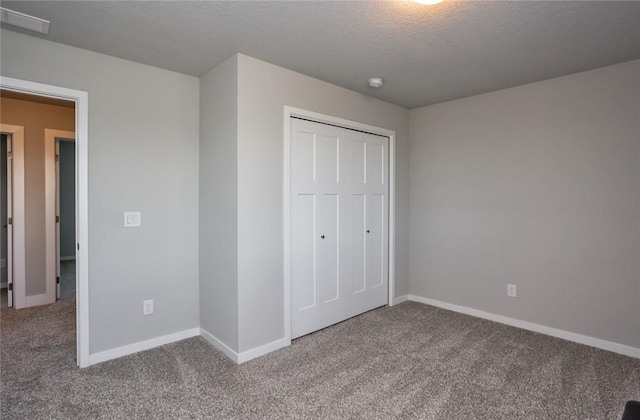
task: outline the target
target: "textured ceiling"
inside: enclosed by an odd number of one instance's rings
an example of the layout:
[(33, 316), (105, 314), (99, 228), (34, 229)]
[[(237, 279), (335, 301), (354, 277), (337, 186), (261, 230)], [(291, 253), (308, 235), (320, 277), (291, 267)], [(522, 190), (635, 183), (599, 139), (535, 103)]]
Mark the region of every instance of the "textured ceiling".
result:
[[(50, 34), (42, 38), (150, 65), (196, 76), (202, 75), (237, 52), (270, 62), (407, 108), (416, 107), (519, 85), (640, 58), (640, 1), (447, 1), (435, 6), (423, 6), (403, 0), (382, 1), (160, 1), (2, 1), (1, 6), (51, 20)], [(377, 91), (368, 88), (366, 82), (369, 77), (383, 77), (387, 83)]]

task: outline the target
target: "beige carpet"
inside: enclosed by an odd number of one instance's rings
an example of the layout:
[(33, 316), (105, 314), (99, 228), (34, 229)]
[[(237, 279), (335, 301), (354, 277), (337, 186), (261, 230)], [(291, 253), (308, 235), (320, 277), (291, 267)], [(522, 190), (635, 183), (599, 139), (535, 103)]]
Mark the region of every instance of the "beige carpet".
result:
[(293, 345), (238, 367), (198, 337), (81, 370), (75, 367), (74, 301), (64, 301), (46, 307), (17, 311), (6, 308), (1, 309), (1, 419), (83, 418), (124, 419), (218, 418), (231, 419), (321, 418), (327, 419), (620, 419), (626, 400), (640, 398), (640, 360), (411, 302), (388, 308), (382, 308), (294, 341)]

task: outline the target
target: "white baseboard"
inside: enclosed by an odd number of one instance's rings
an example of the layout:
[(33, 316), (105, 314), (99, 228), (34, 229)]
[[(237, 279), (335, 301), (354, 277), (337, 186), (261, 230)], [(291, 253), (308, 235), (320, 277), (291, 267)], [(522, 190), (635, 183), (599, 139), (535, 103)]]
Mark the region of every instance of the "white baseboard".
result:
[(239, 358), (238, 357), (238, 353), (209, 332), (202, 328), (199, 329), (199, 330), (202, 337), (225, 355), (236, 363), (238, 363)]
[(259, 347), (240, 353), (239, 354), (203, 328), (195, 328), (191, 329), (119, 347), (89, 355), (89, 365), (93, 365), (157, 347), (175, 342), (200, 335), (208, 342), (236, 363), (240, 364), (290, 345), (290, 341), (283, 338)]
[(60, 261), (68, 261), (75, 260), (76, 258), (76, 256), (74, 255), (72, 256), (62, 256), (60, 257)]
[(233, 361), (238, 364), (240, 364), (264, 355), (290, 345), (291, 341), (284, 338), (266, 344), (244, 352), (239, 353), (232, 349), (212, 334), (200, 327), (200, 335), (207, 341)]
[(283, 338), (272, 342), (252, 349), (241, 353), (238, 356), (238, 364), (243, 363), (261, 356), (288, 346), (291, 344), (291, 341), (286, 339), (287, 338)]
[(44, 294), (25, 296), (25, 304), (24, 308), (38, 306), (55, 303), (55, 295), (49, 295), (45, 293)]
[(571, 332), (550, 327), (526, 321), (516, 319), (475, 309), (426, 298), (414, 295), (408, 295), (408, 300), (421, 303), (488, 320), (559, 338), (593, 347), (609, 351), (636, 358), (640, 358), (640, 349), (626, 345)]
[(403, 296), (399, 296), (394, 299), (391, 306), (397, 305), (404, 302), (409, 300), (409, 295), (401, 295)]
[[(640, 349), (626, 345), (595, 338), (542, 325), (462, 306), (409, 294), (397, 297), (393, 301), (394, 306), (406, 301), (413, 301), (468, 315), (551, 336), (640, 359)], [(237, 364), (243, 363), (290, 345), (291, 341), (283, 338), (253, 349), (239, 353), (228, 346), (203, 328), (191, 329), (104, 351), (89, 355), (89, 365), (96, 364), (160, 346), (199, 335)]]
[(121, 357), (175, 342), (197, 336), (201, 333), (199, 327), (190, 329), (158, 337), (144, 341), (131, 344), (100, 352), (89, 355), (89, 365), (93, 365)]

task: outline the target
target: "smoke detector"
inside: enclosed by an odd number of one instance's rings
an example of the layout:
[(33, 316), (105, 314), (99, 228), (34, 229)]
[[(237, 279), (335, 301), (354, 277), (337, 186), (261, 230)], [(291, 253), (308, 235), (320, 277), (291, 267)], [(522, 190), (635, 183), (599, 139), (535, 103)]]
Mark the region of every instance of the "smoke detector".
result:
[(374, 78), (370, 78), (368, 81), (368, 86), (372, 88), (379, 88), (383, 85), (383, 81), (384, 82), (382, 78), (376, 78), (378, 77)]

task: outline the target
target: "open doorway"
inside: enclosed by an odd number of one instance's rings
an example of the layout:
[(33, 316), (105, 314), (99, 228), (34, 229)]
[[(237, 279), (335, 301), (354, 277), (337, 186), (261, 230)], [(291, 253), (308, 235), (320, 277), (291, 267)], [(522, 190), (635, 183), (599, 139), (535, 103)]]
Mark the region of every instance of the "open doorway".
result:
[(76, 293), (76, 245), (75, 176), (76, 172), (75, 165), (75, 132), (53, 133), (63, 137), (54, 137), (55, 160), (55, 183), (56, 187), (55, 198), (55, 215), (56, 229), (55, 240), (56, 286), (56, 295), (58, 299), (75, 299)]
[(25, 222), (24, 131), (24, 126), (12, 125), (2, 123), (0, 125), (2, 156), (0, 160), (2, 192), (1, 203), (2, 227), (0, 245), (2, 284), (1, 299), (2, 307), (26, 307), (25, 278), (26, 265), (25, 260)]
[[(13, 181), (7, 190), (8, 213), (14, 215), (8, 217), (8, 238), (12, 236), (14, 241), (7, 241), (8, 255), (12, 255), (13, 274), (17, 274), (16, 269), (24, 264), (24, 276), (13, 275), (15, 305), (16, 309), (31, 307), (55, 303), (57, 296), (56, 272), (58, 263), (56, 256), (56, 223), (59, 216), (56, 212), (57, 197), (55, 139), (48, 141), (47, 136), (53, 127), (56, 131), (64, 130), (63, 134), (72, 133), (68, 137), (75, 138), (75, 103), (70, 101), (2, 90), (0, 96), (2, 103), (2, 125), (20, 126), (24, 129), (21, 151), (17, 147), (16, 136), (11, 132), (13, 150), (8, 155), (9, 168), (13, 167), (13, 174), (9, 173), (7, 178)], [(24, 248), (16, 247), (19, 238), (17, 228), (20, 222), (24, 227)], [(23, 181), (20, 186), (17, 181), (21, 177), (17, 163), (21, 157), (23, 161)], [(12, 290), (8, 290), (9, 297)], [(24, 199), (18, 200), (21, 195)]]
[[(34, 159), (25, 159), (25, 191), (29, 193), (30, 183), (39, 181), (46, 185), (40, 187), (40, 198), (26, 200), (25, 220), (31, 235), (24, 235), (28, 240), (35, 236), (45, 239), (34, 246), (36, 252), (23, 252), (30, 260), (39, 254), (46, 256), (35, 263), (23, 264), (31, 270), (30, 276), (26, 276), (21, 294), (24, 298), (23, 307), (48, 303), (52, 291), (54, 303), (59, 293), (72, 299), (74, 294), (78, 297), (73, 303), (75, 319), (70, 319), (76, 330), (76, 360), (80, 367), (89, 366), (88, 283), (88, 244), (87, 159), (87, 119), (88, 113), (86, 92), (9, 78), (1, 77), (0, 82), (2, 100), (24, 101), (51, 107), (68, 108), (72, 118), (71, 123), (66, 125), (52, 124), (45, 122), (52, 115), (48, 112), (41, 113), (37, 119), (42, 129), (25, 131), (41, 133), (41, 138), (27, 145), (26, 154), (32, 153), (29, 148), (40, 148)], [(73, 165), (71, 183), (57, 180), (61, 172), (65, 178), (65, 167), (60, 168), (55, 160), (44, 159), (45, 168), (33, 170), (35, 163), (42, 163), (47, 151), (43, 132), (45, 127), (62, 129), (73, 134), (56, 138), (57, 152), (50, 155), (60, 157), (61, 152), (67, 162), (70, 154)], [(67, 217), (67, 223), (60, 225), (60, 213), (69, 202), (69, 195), (73, 198), (71, 206), (73, 210), (72, 221)], [(11, 127), (12, 107), (2, 106), (2, 128)], [(64, 285), (57, 282), (57, 276), (62, 283), (64, 272), (73, 272), (75, 287), (69, 286), (65, 292)], [(64, 251), (59, 242), (67, 230), (69, 222), (75, 229), (71, 229), (72, 241), (66, 241), (67, 247)], [(46, 214), (41, 217), (29, 218), (30, 206), (34, 201), (38, 210)], [(61, 256), (75, 264), (75, 269), (67, 270), (60, 266)], [(52, 265), (54, 276), (53, 288), (48, 286), (52, 283), (47, 281)], [(35, 278), (42, 280), (42, 272), (45, 280), (38, 283), (29, 281), (35, 273), (41, 274)], [(46, 182), (51, 167), (53, 167), (54, 183)], [(65, 147), (64, 140), (79, 140), (70, 147)], [(47, 215), (52, 211), (55, 216), (54, 223)], [(53, 243), (53, 258), (47, 252)], [(13, 292), (17, 292), (18, 284), (14, 284)], [(9, 136), (2, 136), (5, 143)], [(11, 249), (9, 242), (5, 249)], [(58, 291), (59, 284), (64, 287)]]
[(9, 233), (8, 214), (7, 210), (9, 205), (8, 200), (10, 192), (8, 188), (11, 184), (7, 177), (13, 172), (8, 167), (8, 155), (10, 148), (11, 139), (9, 134), (1, 132), (0, 137), (0, 224), (2, 227), (0, 229), (0, 307), (6, 307), (13, 306), (13, 296), (9, 296), (9, 288), (13, 289), (13, 282), (9, 282), (12, 273), (9, 266), (13, 258), (9, 259), (9, 254), (7, 245), (9, 242)]

